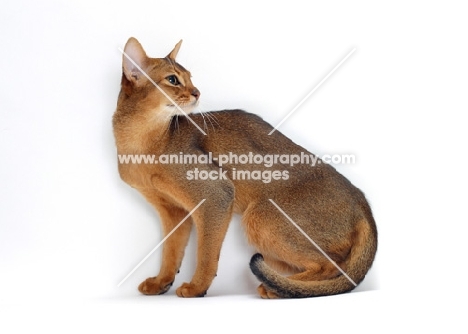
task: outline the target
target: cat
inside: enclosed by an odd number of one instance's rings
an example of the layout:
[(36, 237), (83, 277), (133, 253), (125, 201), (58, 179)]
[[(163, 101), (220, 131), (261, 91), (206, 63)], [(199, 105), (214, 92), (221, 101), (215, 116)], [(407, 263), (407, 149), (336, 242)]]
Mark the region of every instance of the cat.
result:
[[(293, 164), (278, 160), (272, 165), (235, 161), (217, 161), (216, 157), (259, 157), (288, 155), (316, 157), (278, 131), (269, 134), (274, 128), (257, 115), (240, 110), (226, 110), (204, 113), (192, 113), (199, 103), (200, 91), (192, 84), (190, 72), (175, 61), (182, 41), (164, 58), (149, 58), (136, 38), (130, 38), (124, 48), (122, 70), (121, 88), (112, 122), (118, 155), (150, 155), (154, 157), (183, 156), (204, 157), (201, 162), (193, 160), (185, 163), (118, 163), (118, 170), (122, 180), (139, 191), (159, 213), (164, 235), (173, 232), (163, 245), (161, 267), (158, 276), (148, 278), (139, 285), (138, 290), (145, 295), (163, 294), (169, 290), (180, 268), (192, 226), (197, 230), (197, 264), (191, 282), (182, 284), (176, 291), (178, 297), (203, 297), (216, 276), (222, 243), (233, 214), (242, 214), (242, 225), (249, 243), (259, 251), (250, 260), (250, 268), (261, 283), (257, 290), (261, 298), (297, 298), (332, 295), (351, 291), (362, 281), (373, 263), (377, 248), (377, 228), (369, 205), (363, 193), (332, 167), (317, 158), (318, 164)], [(198, 204), (200, 206), (177, 229), (173, 230)], [(195, 178), (194, 170), (198, 172), (205, 179)], [(240, 169), (244, 177), (235, 177)], [(258, 176), (269, 175), (269, 180)]]

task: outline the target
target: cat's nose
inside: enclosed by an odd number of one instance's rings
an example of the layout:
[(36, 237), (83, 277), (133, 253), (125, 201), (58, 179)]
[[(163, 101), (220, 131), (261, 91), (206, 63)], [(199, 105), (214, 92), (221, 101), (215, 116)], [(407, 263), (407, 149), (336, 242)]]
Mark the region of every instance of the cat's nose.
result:
[(191, 91), (191, 95), (195, 97), (196, 100), (198, 100), (200, 96), (200, 92), (197, 88), (193, 88), (192, 93)]

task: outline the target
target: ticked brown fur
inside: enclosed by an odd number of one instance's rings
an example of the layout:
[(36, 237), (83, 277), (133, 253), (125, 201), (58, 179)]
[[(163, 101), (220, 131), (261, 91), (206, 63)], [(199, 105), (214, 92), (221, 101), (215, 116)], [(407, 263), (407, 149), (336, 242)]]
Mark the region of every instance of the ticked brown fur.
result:
[[(118, 164), (119, 172), (123, 180), (142, 194), (160, 214), (164, 234), (168, 234), (192, 209), (204, 199), (203, 204), (164, 242), (161, 268), (158, 275), (147, 279), (139, 285), (139, 291), (144, 294), (162, 294), (169, 290), (180, 267), (192, 225), (196, 227), (198, 242), (196, 269), (191, 282), (182, 284), (176, 292), (179, 297), (204, 296), (216, 275), (221, 247), (233, 213), (241, 214), (247, 240), (261, 253), (253, 256), (250, 265), (254, 274), (261, 282), (258, 292), (262, 298), (279, 298), (306, 297), (337, 294), (352, 290), (355, 286), (303, 235), (273, 205), (269, 199), (273, 200), (357, 284), (363, 280), (373, 261), (377, 247), (377, 229), (370, 208), (362, 192), (329, 165), (321, 163), (314, 166), (299, 164), (292, 167), (286, 164), (274, 165), (270, 168), (260, 165), (241, 165), (242, 170), (282, 170), (288, 172), (288, 180), (273, 180), (267, 184), (259, 180), (237, 180), (229, 176), (240, 165), (227, 164), (222, 167), (229, 179), (205, 180), (189, 180), (186, 173), (192, 170), (220, 171), (220, 166), (215, 162), (199, 164)], [(200, 94), (191, 81), (189, 72), (175, 61), (181, 42), (164, 58), (149, 58), (137, 40), (130, 37), (124, 51), (135, 63), (124, 56), (122, 82), (113, 124), (118, 154), (178, 155), (183, 154), (205, 155), (211, 152), (214, 157), (224, 154), (299, 154), (308, 152), (277, 131), (268, 135), (273, 128), (258, 116), (239, 110), (227, 110), (202, 114), (189, 114), (190, 118), (205, 131), (206, 136), (186, 117), (197, 105)], [(147, 78), (143, 71), (182, 109), (183, 113)], [(273, 268), (292, 275), (287, 277), (278, 273)]]

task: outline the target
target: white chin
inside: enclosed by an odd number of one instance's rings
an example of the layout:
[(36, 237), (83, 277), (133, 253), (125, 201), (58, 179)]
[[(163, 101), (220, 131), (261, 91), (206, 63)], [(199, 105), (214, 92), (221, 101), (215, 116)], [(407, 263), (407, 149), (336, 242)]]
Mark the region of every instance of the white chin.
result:
[(185, 115), (190, 113), (195, 109), (198, 104), (197, 102), (187, 105), (183, 105), (185, 106), (179, 105), (178, 107), (176, 106), (171, 106), (169, 107), (172, 114), (175, 115)]

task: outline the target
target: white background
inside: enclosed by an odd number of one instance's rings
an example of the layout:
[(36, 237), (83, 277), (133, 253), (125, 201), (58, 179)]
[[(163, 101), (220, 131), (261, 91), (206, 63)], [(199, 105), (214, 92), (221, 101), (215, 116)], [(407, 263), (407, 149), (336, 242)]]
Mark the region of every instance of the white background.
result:
[[(328, 2), (322, 4), (293, 1), (284, 2), (132, 1), (95, 2), (85, 1), (6, 1), (2, 1), (0, 19), (0, 331), (11, 333), (43, 328), (53, 332), (127, 332), (192, 329), (222, 331), (229, 329), (291, 330), (295, 328), (310, 332), (381, 332), (381, 328), (406, 332), (431, 328), (453, 332), (466, 330), (461, 308), (466, 298), (466, 163), (466, 132), (468, 56), (466, 11), (461, 2), (393, 1), (387, 5), (371, 1)], [(161, 239), (157, 215), (142, 197), (119, 179), (111, 124), (121, 77), (121, 56), (117, 48), (123, 46), (130, 35), (138, 38), (150, 56), (164, 57), (180, 39), (185, 39), (177, 60), (192, 72), (195, 85), (200, 89), (203, 110), (242, 108), (260, 115), (274, 126), (354, 47), (357, 51), (279, 129), (299, 144), (318, 154), (356, 154), (357, 164), (335, 167), (366, 193), (372, 205), (380, 233), (378, 254), (374, 267), (358, 290), (341, 296), (301, 300), (262, 301), (256, 294), (257, 283), (247, 267), (253, 251), (244, 241), (238, 218), (232, 222), (221, 256), (218, 275), (205, 298), (188, 300), (175, 297), (175, 287), (190, 279), (193, 272), (195, 243), (191, 243), (183, 266), (172, 290), (166, 296), (142, 297), (135, 288), (142, 280), (158, 273), (159, 250), (118, 289), (117, 284)]]

